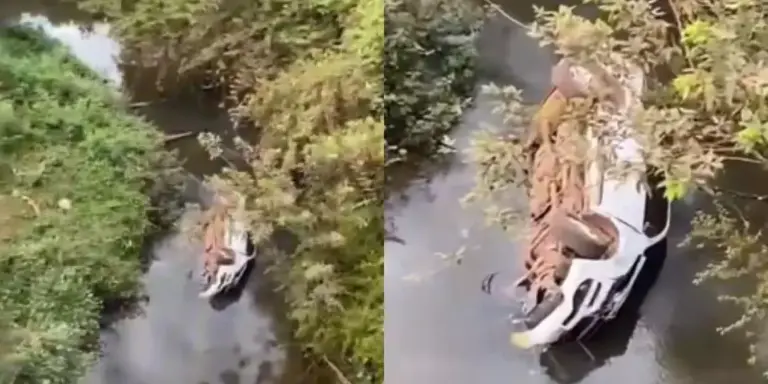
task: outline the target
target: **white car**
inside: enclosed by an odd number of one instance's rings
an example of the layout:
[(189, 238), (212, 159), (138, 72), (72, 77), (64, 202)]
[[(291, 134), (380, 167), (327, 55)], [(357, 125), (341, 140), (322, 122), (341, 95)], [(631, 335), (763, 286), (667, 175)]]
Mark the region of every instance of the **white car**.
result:
[[(649, 248), (665, 239), (670, 225), (670, 205), (658, 188), (650, 193), (643, 186), (649, 174), (643, 160), (640, 144), (633, 137), (631, 113), (633, 107), (638, 105), (644, 85), (644, 75), (639, 68), (625, 65), (621, 76), (615, 76), (625, 96), (619, 108), (599, 108), (599, 113), (605, 113), (606, 126), (599, 130), (603, 134), (598, 140), (592, 131), (586, 132), (592, 147), (609, 148), (615, 156), (612, 161), (632, 163), (641, 167), (633, 167), (634, 172), (615, 178), (598, 167), (597, 162), (592, 162), (585, 175), (589, 203), (584, 212), (578, 215), (555, 213), (549, 222), (551, 232), (562, 249), (569, 249), (570, 264), (556, 294), (535, 300), (516, 323), (521, 328), (512, 333), (510, 342), (521, 348), (548, 345), (566, 338), (583, 339), (600, 324), (615, 317), (628, 297), (645, 262)], [(568, 69), (572, 79), (571, 83), (586, 91), (595, 74), (582, 67), (573, 65)], [(656, 203), (662, 204), (664, 214), (654, 214)]]
[(232, 263), (224, 264), (219, 265), (215, 275), (199, 295), (202, 298), (210, 298), (235, 286), (245, 274), (248, 264), (256, 255), (255, 248), (245, 227), (242, 223), (229, 217), (225, 234), (226, 242), (226, 247), (232, 250), (234, 255), (234, 259)]

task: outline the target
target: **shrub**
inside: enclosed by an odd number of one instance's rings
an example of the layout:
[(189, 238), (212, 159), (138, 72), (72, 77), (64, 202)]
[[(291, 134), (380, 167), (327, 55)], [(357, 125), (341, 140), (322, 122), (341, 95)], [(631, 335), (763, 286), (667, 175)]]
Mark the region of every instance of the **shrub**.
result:
[(144, 236), (150, 228), (147, 213), (150, 209), (150, 197), (144, 192), (155, 186), (153, 179), (161, 170), (159, 164), (168, 159), (162, 152), (162, 138), (150, 125), (123, 110), (118, 95), (84, 65), (75, 60), (62, 45), (44, 36), (43, 32), (23, 27), (0, 29), (0, 167), (3, 171), (0, 177), (0, 305), (2, 309), (3, 364), (0, 381), (27, 383), (70, 383), (78, 381), (97, 352), (99, 321), (104, 302), (132, 298), (138, 293), (141, 268), (140, 249)]
[(412, 2), (400, 0), (388, 0), (385, 7), (384, 88), (384, 105), (386, 116), (385, 136), (390, 155), (396, 156), (409, 151), (425, 154), (433, 153), (444, 141), (444, 136), (458, 123), (464, 108), (470, 101), (476, 78), (474, 35), (482, 21), (482, 12), (469, 2), (444, 1)]

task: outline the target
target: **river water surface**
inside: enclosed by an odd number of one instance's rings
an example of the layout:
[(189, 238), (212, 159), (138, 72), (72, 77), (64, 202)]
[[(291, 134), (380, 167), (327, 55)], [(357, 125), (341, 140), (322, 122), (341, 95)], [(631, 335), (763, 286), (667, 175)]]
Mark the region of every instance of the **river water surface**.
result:
[[(135, 316), (119, 319), (103, 329), (101, 335), (103, 356), (83, 380), (83, 384), (293, 384), (314, 382), (306, 377), (286, 345), (286, 332), (277, 314), (280, 301), (258, 265), (236, 295), (212, 303), (198, 298), (199, 286), (193, 277), (197, 272), (197, 261), (203, 247), (182, 235), (174, 233), (159, 238), (150, 248), (152, 262), (144, 278), (148, 300)], [(6, 21), (21, 21), (37, 25), (69, 46), (74, 54), (119, 87), (132, 91), (136, 88), (147, 88), (147, 84), (125, 84), (127, 79), (116, 64), (115, 58), (120, 52), (120, 46), (108, 37), (109, 26), (96, 24), (92, 33), (84, 33), (77, 20), (85, 22), (85, 17), (72, 7), (63, 5), (58, 1), (4, 1), (0, 6), (0, 12)], [(154, 100), (139, 111), (166, 133), (210, 131), (225, 134), (231, 128), (226, 113), (194, 96), (187, 95), (164, 100)], [(203, 204), (211, 198), (196, 180), (219, 170), (222, 164), (210, 160), (193, 136), (173, 143), (170, 148), (178, 151), (191, 175), (187, 193), (189, 201)]]
[[(584, 346), (572, 345), (553, 349), (542, 354), (514, 349), (509, 343), (508, 306), (485, 295), (480, 289), (481, 280), (488, 273), (498, 271), (516, 273), (520, 265), (518, 245), (495, 228), (485, 228), (480, 210), (463, 208), (458, 201), (473, 187), (473, 170), (460, 153), (426, 177), (412, 180), (399, 196), (390, 198), (386, 209), (394, 240), (385, 243), (385, 374), (387, 384), (445, 384), (573, 383), (682, 384), (762, 383), (761, 368), (747, 365), (748, 342), (738, 332), (721, 337), (715, 327), (729, 324), (735, 317), (729, 307), (716, 301), (716, 296), (727, 288), (717, 285), (697, 287), (690, 283), (694, 276), (713, 256), (702, 251), (677, 247), (689, 229), (693, 212), (707, 207), (706, 201), (694, 197), (673, 206), (673, 224), (666, 249), (655, 252), (642, 284), (651, 288), (638, 311), (627, 311)], [(538, 102), (549, 89), (549, 72), (555, 58), (528, 37), (522, 27), (500, 16), (494, 16), (486, 23), (478, 39), (482, 77), (479, 83), (511, 84), (521, 88), (529, 101)], [(475, 106), (464, 115), (463, 122), (453, 135), (459, 148), (466, 148), (470, 137), (484, 123), (499, 123), (488, 98), (478, 94)], [(531, 17), (530, 2), (508, 2), (507, 12), (525, 21)], [(725, 183), (742, 185), (755, 177), (755, 173), (731, 172)], [(449, 254), (463, 246), (467, 247), (461, 263), (440, 257), (436, 253)], [(765, 206), (749, 209), (765, 212)]]

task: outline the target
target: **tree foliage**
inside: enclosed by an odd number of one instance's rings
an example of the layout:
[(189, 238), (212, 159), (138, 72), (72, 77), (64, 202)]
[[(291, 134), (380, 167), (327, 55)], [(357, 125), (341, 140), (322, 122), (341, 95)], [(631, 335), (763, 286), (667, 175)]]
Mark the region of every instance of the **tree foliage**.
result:
[[(663, 178), (668, 198), (676, 200), (695, 190), (710, 193), (718, 202), (722, 194), (714, 183), (716, 177), (728, 169), (729, 162), (747, 162), (766, 165), (765, 146), (768, 133), (768, 65), (768, 7), (760, 0), (730, 0), (726, 1), (684, 0), (669, 2), (651, 2), (644, 0), (585, 0), (603, 12), (599, 20), (590, 20), (574, 15), (573, 8), (561, 6), (558, 10), (536, 9), (536, 21), (531, 28), (531, 35), (560, 54), (582, 64), (615, 62), (615, 53), (641, 66), (648, 76), (644, 107), (635, 118), (638, 139), (643, 145), (645, 162)], [(753, 292), (743, 297), (727, 299), (743, 307), (744, 316), (736, 326), (765, 317), (768, 303), (765, 252), (757, 243), (761, 237), (754, 225), (750, 226), (729, 210), (721, 209), (715, 212), (701, 213), (695, 221), (691, 242), (711, 244), (722, 252), (722, 259), (701, 274), (701, 278), (733, 279), (746, 275), (758, 276), (758, 282)], [(526, 165), (520, 161), (521, 143), (515, 140), (500, 141), (499, 134), (486, 132), (475, 141), (474, 156), (480, 167), (476, 195), (492, 199), (501, 191), (519, 185)], [(519, 122), (523, 108), (517, 90), (492, 88), (504, 99), (500, 108)], [(572, 116), (568, 123), (583, 126), (588, 124), (599, 131), (600, 123), (592, 113), (594, 109), (586, 108)], [(504, 207), (491, 213), (501, 223), (509, 222), (509, 209)]]
[(482, 10), (470, 2), (444, 1), (420, 1), (388, 0), (385, 7), (384, 86), (384, 106), (387, 118), (385, 136), (389, 153), (395, 160), (408, 151), (431, 153), (441, 144), (446, 144), (444, 137), (458, 122), (465, 106), (469, 103), (476, 77), (474, 36), (482, 21)]
[(147, 213), (152, 205), (148, 192), (161, 186), (153, 181), (160, 172), (171, 172), (165, 165), (169, 159), (162, 151), (162, 139), (151, 126), (122, 109), (120, 98), (105, 82), (71, 56), (66, 48), (44, 36), (43, 32), (22, 27), (0, 29), (0, 208), (0, 345), (0, 383), (71, 383), (79, 380), (98, 350), (99, 321), (104, 303), (134, 298), (139, 292), (141, 242), (150, 228)]

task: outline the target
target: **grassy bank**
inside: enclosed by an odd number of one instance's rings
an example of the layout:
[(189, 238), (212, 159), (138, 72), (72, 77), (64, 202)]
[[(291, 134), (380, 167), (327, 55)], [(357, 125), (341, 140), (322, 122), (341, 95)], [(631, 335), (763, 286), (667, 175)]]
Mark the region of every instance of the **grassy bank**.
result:
[(2, 336), (2, 367), (0, 383), (74, 383), (80, 377), (96, 351), (100, 316), (104, 302), (133, 297), (138, 291), (141, 266), (140, 249), (144, 236), (151, 229), (147, 213), (151, 205), (147, 192), (159, 186), (153, 181), (167, 157), (161, 153), (162, 138), (151, 126), (121, 108), (119, 95), (86, 67), (74, 59), (63, 46), (36, 30), (16, 27), (0, 30), (0, 296)]

